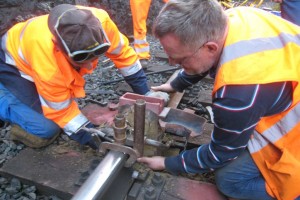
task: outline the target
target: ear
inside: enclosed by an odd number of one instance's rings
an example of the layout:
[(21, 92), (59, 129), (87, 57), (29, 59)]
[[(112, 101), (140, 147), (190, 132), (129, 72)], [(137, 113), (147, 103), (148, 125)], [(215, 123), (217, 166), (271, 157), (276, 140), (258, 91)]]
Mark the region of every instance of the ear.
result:
[(53, 38), (51, 39), (56, 48), (59, 48), (60, 49), (59, 45), (55, 37), (51, 37)]
[(219, 48), (219, 45), (215, 42), (212, 41), (208, 42), (204, 45), (205, 47), (208, 51), (208, 53), (212, 54), (216, 54), (218, 52)]
[(56, 49), (60, 49), (60, 48), (55, 37), (52, 37), (52, 42), (53, 42)]
[(54, 44), (57, 44), (56, 38), (53, 36), (51, 39)]

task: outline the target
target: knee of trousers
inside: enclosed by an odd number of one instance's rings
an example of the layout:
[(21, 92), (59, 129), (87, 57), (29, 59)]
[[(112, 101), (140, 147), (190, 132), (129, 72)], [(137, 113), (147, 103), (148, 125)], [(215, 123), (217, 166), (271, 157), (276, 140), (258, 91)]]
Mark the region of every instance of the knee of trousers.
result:
[(232, 178), (231, 173), (227, 173), (226, 166), (215, 171), (215, 179), (216, 185), (219, 191), (224, 194), (224, 195), (229, 196), (238, 190), (235, 183), (236, 181), (233, 179)]
[(18, 125), (22, 128), (22, 129), (31, 134), (44, 139), (49, 139), (56, 135), (57, 133), (61, 132), (61, 128), (54, 122), (52, 120), (48, 119), (41, 115), (39, 115), (39, 116), (29, 121), (24, 120), (19, 122), (13, 122)]
[(54, 136), (58, 133), (62, 131), (60, 127), (55, 123), (51, 120), (45, 118), (45, 119), (42, 120), (40, 124), (41, 127), (38, 127), (36, 131), (34, 128), (30, 128), (29, 132), (39, 137), (46, 139), (52, 138)]

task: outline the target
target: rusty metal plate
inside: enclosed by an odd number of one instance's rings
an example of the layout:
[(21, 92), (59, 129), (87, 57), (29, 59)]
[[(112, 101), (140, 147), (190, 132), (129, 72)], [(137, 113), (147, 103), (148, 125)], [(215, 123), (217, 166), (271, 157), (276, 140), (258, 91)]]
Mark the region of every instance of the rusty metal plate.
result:
[(177, 109), (169, 108), (165, 108), (160, 115), (160, 125), (164, 128), (168, 124), (175, 124), (180, 125), (192, 131), (191, 136), (198, 136), (202, 134), (204, 129), (204, 126), (207, 121), (206, 119), (197, 115)]
[(36, 185), (38, 190), (44, 194), (55, 195), (63, 199), (70, 199), (80, 187), (75, 184), (82, 178), (82, 174), (88, 172), (90, 169), (92, 161), (100, 158), (93, 155), (95, 154), (82, 153), (72, 149), (56, 145), (52, 145), (44, 149), (35, 149), (27, 148), (23, 150), (15, 157), (4, 164), (0, 170), (0, 174), (7, 177), (16, 177), (28, 184), (32, 184)]
[(159, 200), (213, 200), (226, 200), (227, 198), (220, 193), (217, 188), (216, 185), (209, 183), (187, 179), (186, 178), (171, 176), (166, 182), (165, 186), (161, 195), (160, 196)]

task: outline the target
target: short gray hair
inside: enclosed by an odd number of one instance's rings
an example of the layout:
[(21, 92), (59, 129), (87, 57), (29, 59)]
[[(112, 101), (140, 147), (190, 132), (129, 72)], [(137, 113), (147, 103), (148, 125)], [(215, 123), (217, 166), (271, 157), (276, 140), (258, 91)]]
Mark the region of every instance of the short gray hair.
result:
[(224, 12), (220, 4), (215, 0), (170, 0), (162, 9), (156, 19), (153, 26), (153, 33), (155, 37), (160, 38), (168, 34), (173, 33), (179, 38), (181, 43), (186, 46), (190, 46), (192, 48), (196, 48), (208, 41), (215, 41), (223, 37), (223, 34), (226, 28), (227, 21), (227, 17)]

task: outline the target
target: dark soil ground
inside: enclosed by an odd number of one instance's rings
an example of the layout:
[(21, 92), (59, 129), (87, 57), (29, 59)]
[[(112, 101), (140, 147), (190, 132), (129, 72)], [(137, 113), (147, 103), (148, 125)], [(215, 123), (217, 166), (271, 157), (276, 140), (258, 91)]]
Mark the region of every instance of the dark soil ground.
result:
[[(90, 6), (101, 8), (107, 11), (122, 33), (129, 36), (132, 35), (132, 21), (129, 3), (129, 0), (90, 0), (91, 1), (85, 0), (78, 1), (74, 0), (59, 0), (55, 1), (35, 0), (2, 0), (0, 3), (0, 35), (1, 35), (12, 26), (18, 22), (24, 21), (35, 16), (46, 14), (55, 6), (64, 3), (81, 5)], [(163, 5), (162, 0), (153, 0), (149, 11), (147, 23), (148, 28), (150, 33), (154, 17), (156, 16)]]

